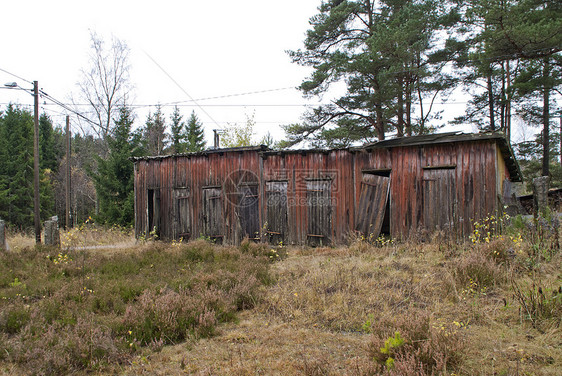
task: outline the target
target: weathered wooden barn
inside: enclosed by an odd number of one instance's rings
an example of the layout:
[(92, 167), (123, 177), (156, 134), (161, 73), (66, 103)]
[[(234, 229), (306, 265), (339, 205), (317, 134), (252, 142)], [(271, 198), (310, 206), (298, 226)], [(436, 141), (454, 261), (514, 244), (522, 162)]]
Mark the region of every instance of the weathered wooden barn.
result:
[(401, 240), (421, 231), (430, 232), (440, 229), (464, 237), (472, 231), (473, 222), (495, 213), (501, 208), (500, 198), (504, 180), (522, 181), (518, 165), (506, 139), (500, 134), (443, 133), (386, 140), (361, 147), (329, 150), (271, 150), (264, 146), (209, 150), (203, 152), (135, 159), (135, 227), (137, 237), (154, 232), (162, 239), (191, 239), (202, 237), (225, 243), (238, 243), (244, 238), (267, 240), (273, 243), (318, 245), (345, 243), (351, 234), (356, 232), (375, 237), (382, 233)]

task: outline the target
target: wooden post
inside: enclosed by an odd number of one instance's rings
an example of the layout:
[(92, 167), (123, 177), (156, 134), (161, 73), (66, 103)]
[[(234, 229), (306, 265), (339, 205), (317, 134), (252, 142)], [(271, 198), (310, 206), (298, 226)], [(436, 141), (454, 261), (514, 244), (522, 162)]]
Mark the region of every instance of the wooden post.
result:
[(39, 182), (39, 102), (38, 81), (33, 81), (34, 87), (33, 91), (34, 99), (34, 223), (36, 244), (41, 244), (41, 234), (40, 211)]
[(66, 201), (66, 220), (65, 224), (67, 229), (70, 229), (72, 226), (71, 203), (71, 138), (69, 117), (67, 114), (66, 119)]

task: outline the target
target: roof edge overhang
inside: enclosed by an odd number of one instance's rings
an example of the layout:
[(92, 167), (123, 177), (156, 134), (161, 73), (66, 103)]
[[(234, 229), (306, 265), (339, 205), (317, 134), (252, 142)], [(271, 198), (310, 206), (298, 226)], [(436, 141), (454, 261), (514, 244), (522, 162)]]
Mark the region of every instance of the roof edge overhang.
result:
[(252, 146), (238, 147), (226, 148), (210, 149), (202, 151), (196, 152), (183, 153), (179, 153), (167, 155), (155, 156), (130, 157), (133, 162), (149, 160), (161, 160), (170, 158), (183, 157), (191, 157), (206, 156), (214, 154), (232, 153), (249, 152), (263, 152), (271, 150), (270, 148), (264, 145), (257, 146)]

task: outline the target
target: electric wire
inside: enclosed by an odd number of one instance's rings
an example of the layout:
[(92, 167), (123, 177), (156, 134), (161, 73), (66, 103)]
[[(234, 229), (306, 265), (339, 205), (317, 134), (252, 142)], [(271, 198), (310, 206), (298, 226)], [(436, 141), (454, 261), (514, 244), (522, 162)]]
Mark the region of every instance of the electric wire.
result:
[(22, 77), (12, 73), (4, 69), (0, 68), (0, 71), (2, 71), (14, 77), (18, 78), (18, 79), (26, 82), (32, 85), (33, 85), (33, 82), (29, 80), (22, 78)]
[(198, 104), (184, 88), (166, 71), (145, 51), (144, 52), (149, 59), (169, 78), (188, 98), (195, 103), (202, 112), (218, 126), (220, 127), (219, 123), (215, 121), (213, 117), (209, 114), (205, 110), (204, 108), (198, 105)]

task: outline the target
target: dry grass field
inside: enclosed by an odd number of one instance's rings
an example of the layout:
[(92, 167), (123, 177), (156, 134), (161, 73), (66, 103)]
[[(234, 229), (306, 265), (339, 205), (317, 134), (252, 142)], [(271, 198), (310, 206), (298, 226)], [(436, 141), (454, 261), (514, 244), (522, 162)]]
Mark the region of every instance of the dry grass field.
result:
[[(246, 243), (239, 247), (217, 247), (201, 241), (185, 244), (144, 243), (122, 250), (69, 251), (69, 260), (31, 266), (33, 260), (49, 250), (31, 251), (26, 245), (0, 257), (0, 375), (74, 373), (144, 375), (432, 375), (559, 375), (562, 365), (562, 254), (559, 250), (559, 227), (556, 221), (516, 223), (498, 235), (483, 227), (465, 244), (455, 244), (436, 237), (432, 242), (371, 243), (358, 239), (345, 248), (284, 248)], [(60, 289), (77, 290), (90, 281), (85, 294), (61, 293)], [(22, 313), (30, 320), (16, 320), (9, 312)], [(41, 320), (47, 329), (38, 329), (31, 318)], [(33, 274), (43, 274), (41, 287), (37, 286)], [(42, 347), (34, 352), (25, 349), (29, 345)], [(83, 268), (71, 272), (70, 265)], [(64, 313), (48, 309), (54, 305)], [(80, 342), (76, 336), (91, 337)], [(33, 330), (44, 337), (34, 338)]]

